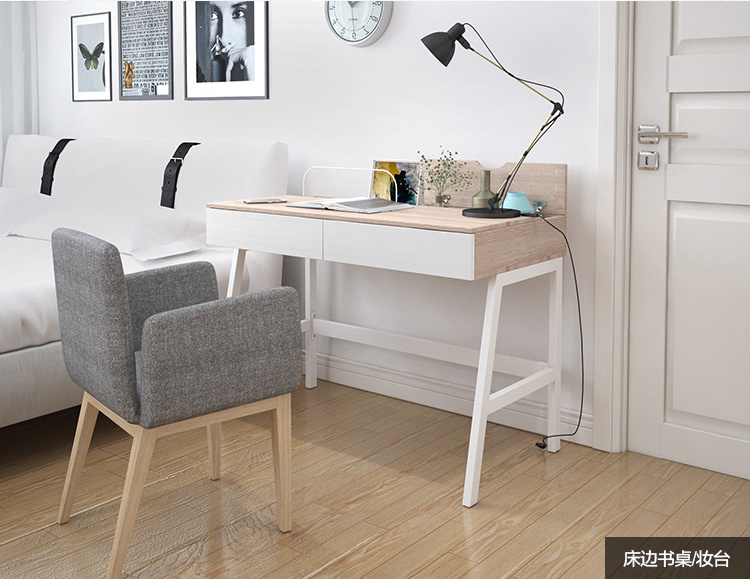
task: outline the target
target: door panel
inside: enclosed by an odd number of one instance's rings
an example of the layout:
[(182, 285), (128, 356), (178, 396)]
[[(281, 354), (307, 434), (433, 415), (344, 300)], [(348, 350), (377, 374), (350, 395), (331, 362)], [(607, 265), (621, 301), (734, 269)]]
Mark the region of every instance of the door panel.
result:
[[(719, 54), (702, 54), (671, 56), (668, 60), (668, 91), (672, 93), (703, 93), (709, 90), (713, 92), (723, 92), (746, 91), (750, 90), (750, 80), (741, 74), (737, 75), (738, 71), (748, 70), (750, 66), (750, 55), (743, 53), (723, 53)], [(695, 71), (701, 71), (701, 76), (696, 78)]]
[(747, 205), (748, 193), (748, 184), (750, 184), (750, 166), (731, 166), (687, 164), (668, 164), (666, 168), (666, 201), (702, 202), (718, 204)]
[[(747, 348), (750, 338), (750, 280), (746, 268), (737, 267), (738, 263), (750, 264), (750, 246), (747, 242), (750, 229), (750, 210), (716, 206), (674, 203), (671, 210), (668, 294), (667, 373), (667, 401), (666, 416), (668, 421), (690, 427), (750, 436), (750, 429), (741, 429), (713, 423), (717, 421), (750, 426), (750, 390), (747, 386), (750, 373), (750, 359)], [(678, 412), (711, 418), (712, 422), (695, 420), (689, 416), (679, 416)]]
[(750, 29), (747, 19), (747, 7), (745, 2), (728, 2), (718, 8), (714, 1), (678, 2), (673, 8), (674, 15), (673, 54), (683, 54), (693, 52), (709, 53), (714, 52), (732, 52), (733, 48), (747, 50), (747, 46), (750, 42)]
[(634, 145), (634, 154), (647, 150), (659, 152), (662, 168), (658, 172), (633, 170), (632, 207), (631, 290), (628, 447), (633, 450), (750, 478), (750, 2), (638, 2), (635, 8), (634, 123), (661, 126), (661, 131), (688, 132), (688, 139), (664, 139), (656, 145)]

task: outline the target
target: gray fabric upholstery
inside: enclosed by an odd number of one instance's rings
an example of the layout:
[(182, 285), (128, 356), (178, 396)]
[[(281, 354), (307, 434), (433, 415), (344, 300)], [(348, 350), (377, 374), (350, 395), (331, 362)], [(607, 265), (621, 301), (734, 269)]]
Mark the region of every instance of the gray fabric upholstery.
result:
[(80, 386), (127, 421), (151, 428), (291, 392), (298, 387), (301, 377), (301, 356), (299, 298), (294, 288), (276, 288), (219, 300), (214, 270), (210, 264), (195, 263), (124, 276), (118, 250), (109, 243), (76, 231), (58, 228), (53, 234), (52, 242), (64, 358), (71, 377)]
[(136, 372), (128, 300), (119, 252), (115, 246), (89, 235), (69, 229), (59, 229), (53, 232), (51, 239), (63, 355), (66, 367), (72, 379), (82, 388), (129, 422), (136, 423), (139, 417), (139, 409), (136, 394)]
[(193, 262), (125, 275), (130, 308), (133, 336), (133, 346), (135, 350), (141, 350), (141, 336), (144, 322), (151, 315), (205, 302), (217, 300), (219, 296), (216, 275), (213, 265), (207, 262)]
[(154, 315), (145, 322), (143, 334), (143, 372), (140, 386), (142, 399), (141, 425), (149, 428), (291, 392), (298, 387), (301, 377), (301, 358), (299, 302), (297, 292), (292, 288), (285, 287), (261, 291)]

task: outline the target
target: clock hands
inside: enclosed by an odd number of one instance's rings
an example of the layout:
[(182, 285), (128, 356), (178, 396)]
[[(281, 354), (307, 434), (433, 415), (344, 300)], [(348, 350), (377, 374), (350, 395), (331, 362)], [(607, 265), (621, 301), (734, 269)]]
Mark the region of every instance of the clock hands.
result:
[(356, 37), (356, 30), (357, 20), (354, 13), (354, 6), (356, 2), (348, 1), (349, 6), (350, 4), (351, 16), (352, 38), (355, 39)]

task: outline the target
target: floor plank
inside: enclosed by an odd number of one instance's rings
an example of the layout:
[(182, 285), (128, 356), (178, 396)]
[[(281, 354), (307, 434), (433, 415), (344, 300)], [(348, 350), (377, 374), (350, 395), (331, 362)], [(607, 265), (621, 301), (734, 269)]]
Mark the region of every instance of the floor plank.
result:
[[(168, 437), (158, 442), (125, 564), (125, 576), (144, 578), (198, 577), (245, 578), (363, 577), (397, 579), (451, 579), (461, 577), (526, 579), (551, 576), (569, 579), (602, 576), (605, 536), (750, 536), (750, 481), (632, 453), (610, 454), (565, 442), (555, 455), (534, 447), (539, 436), (494, 424), (488, 424), (479, 503), (469, 510), (461, 505), (470, 420), (466, 417), (321, 381), (317, 389), (300, 388), (293, 396), (293, 530), (285, 535), (278, 531), (268, 417), (254, 416), (222, 424), (222, 477), (214, 482), (206, 474), (207, 443), (205, 429)], [(0, 574), (3, 578), (100, 577), (106, 572), (132, 439), (102, 416), (98, 421), (69, 524), (54, 523), (77, 418), (75, 409), (0, 430)]]

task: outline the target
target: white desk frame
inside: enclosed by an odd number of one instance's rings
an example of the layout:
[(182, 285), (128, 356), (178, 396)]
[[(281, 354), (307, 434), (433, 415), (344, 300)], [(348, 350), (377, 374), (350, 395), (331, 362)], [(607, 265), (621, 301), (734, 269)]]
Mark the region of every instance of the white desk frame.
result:
[[(548, 435), (558, 434), (560, 426), (560, 405), (562, 318), (562, 257), (556, 257), (488, 276), (484, 318), (479, 352), (455, 345), (384, 332), (317, 318), (317, 261), (331, 261), (451, 277), (455, 276), (417, 266), (372, 262), (380, 258), (364, 254), (351, 239), (365, 237), (362, 247), (382, 247), (382, 240), (405, 231), (421, 236), (441, 232), (352, 221), (328, 211), (310, 210), (306, 213), (294, 213), (294, 208), (282, 208), (229, 206), (229, 202), (208, 205), (208, 242), (235, 248), (228, 295), (239, 293), (246, 248), (305, 258), (305, 316), (300, 325), (305, 336), (305, 362), (306, 388), (314, 388), (317, 383), (317, 336), (324, 336), (470, 366), (478, 367), (462, 505), (470, 507), (477, 503), (486, 428), (488, 415), (546, 386), (548, 397)], [(503, 287), (540, 276), (549, 276), (549, 328), (547, 361), (543, 362), (495, 354)], [(492, 375), (496, 370), (521, 378), (496, 392), (491, 392)], [(316, 251), (317, 232), (306, 238), (306, 226), (321, 228), (320, 252)], [(559, 438), (549, 438), (547, 449), (556, 453), (560, 447)], [(371, 245), (370, 233), (383, 234), (378, 240), (381, 245)], [(456, 279), (467, 279), (463, 273), (455, 273)], [(445, 238), (447, 244), (453, 244), (457, 238)], [(288, 239), (292, 231), (298, 239)], [(447, 248), (436, 247), (438, 254)]]

